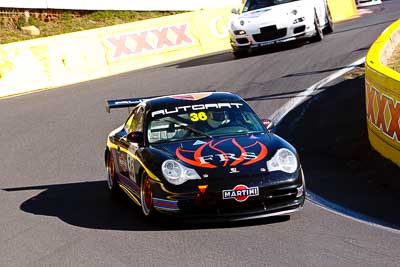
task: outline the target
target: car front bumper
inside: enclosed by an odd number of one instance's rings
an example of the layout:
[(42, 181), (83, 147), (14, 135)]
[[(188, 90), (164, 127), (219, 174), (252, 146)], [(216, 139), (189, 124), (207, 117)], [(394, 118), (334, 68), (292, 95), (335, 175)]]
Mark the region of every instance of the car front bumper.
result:
[(234, 199), (223, 199), (222, 194), (222, 190), (215, 190), (215, 187), (202, 193), (200, 191), (183, 193), (167, 193), (161, 184), (155, 184), (153, 188), (155, 197), (153, 202), (156, 209), (163, 214), (170, 215), (178, 219), (201, 221), (235, 221), (257, 219), (294, 213), (302, 209), (305, 201), (305, 190), (304, 179), (302, 171), (300, 170), (297, 177), (291, 181), (284, 181), (276, 183), (267, 183), (259, 187), (259, 194), (241, 202)]
[(269, 25), (254, 29), (250, 30), (246, 30), (246, 34), (239, 35), (235, 35), (231, 29), (230, 34), (230, 42), (231, 46), (234, 51), (241, 51), (245, 49), (254, 48), (260, 48), (266, 46), (288, 42), (297, 40), (306, 39), (310, 38), (315, 35), (316, 30), (314, 24), (310, 23), (303, 23), (296, 25)]

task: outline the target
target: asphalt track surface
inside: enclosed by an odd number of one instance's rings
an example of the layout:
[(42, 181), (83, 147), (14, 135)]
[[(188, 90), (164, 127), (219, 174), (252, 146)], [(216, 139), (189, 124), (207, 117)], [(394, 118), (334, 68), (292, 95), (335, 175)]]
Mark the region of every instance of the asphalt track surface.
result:
[(203, 225), (167, 223), (152, 225), (146, 224), (137, 208), (127, 198), (112, 202), (107, 194), (103, 156), (106, 135), (126, 117), (126, 111), (117, 111), (109, 115), (105, 113), (104, 103), (106, 99), (223, 89), (235, 92), (246, 98), (261, 117), (268, 117), (279, 107), (316, 82), (365, 55), (370, 45), (389, 23), (400, 17), (400, 1), (387, 1), (372, 14), (355, 20), (337, 24), (335, 33), (327, 36), (322, 42), (271, 50), (236, 61), (228, 52), (211, 56), (124, 74), (108, 78), (0, 101), (0, 148), (2, 152), (0, 163), (0, 266), (172, 266), (222, 266), (227, 265), (300, 266), (400, 266), (400, 236), (398, 232), (367, 225), (333, 213), (307, 202), (303, 211), (297, 215), (244, 223)]

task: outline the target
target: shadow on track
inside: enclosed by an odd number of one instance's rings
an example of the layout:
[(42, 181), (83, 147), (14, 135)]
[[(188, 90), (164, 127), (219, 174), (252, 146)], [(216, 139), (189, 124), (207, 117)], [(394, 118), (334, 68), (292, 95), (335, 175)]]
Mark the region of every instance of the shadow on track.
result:
[[(297, 90), (295, 91), (285, 92), (283, 93), (269, 94), (244, 98), (244, 100), (248, 102), (257, 101), (279, 99), (289, 99), (303, 97), (303, 95), (299, 93), (305, 92), (305, 90)], [(317, 91), (326, 89), (323, 87), (316, 90)]]
[[(358, 66), (359, 65), (346, 65), (340, 67), (314, 71), (302, 72), (291, 74), (286, 75), (281, 78), (285, 78), (302, 76), (313, 75), (315, 74), (328, 73), (345, 69), (354, 68)], [(368, 47), (364, 47), (366, 48), (361, 48), (354, 51), (354, 52), (359, 51), (367, 50), (370, 48)]]
[(166, 67), (187, 68), (222, 63), (231, 61), (244, 60), (247, 58), (250, 58), (254, 56), (258, 56), (267, 54), (271, 54), (285, 51), (298, 48), (298, 47), (303, 46), (307, 42), (302, 42), (296, 41), (298, 42), (293, 42), (285, 44), (276, 45), (276, 46), (271, 45), (264, 48), (258, 49), (251, 52), (248, 57), (246, 57), (239, 59), (235, 59), (231, 52), (227, 52), (214, 55), (206, 56), (189, 60), (185, 60), (185, 61), (164, 66)]
[(378, 26), (386, 24), (388, 25), (392, 23), (397, 20), (387, 20), (380, 22), (366, 25), (354, 27), (348, 29), (340, 30), (336, 30), (331, 34), (333, 35), (342, 33), (352, 31), (363, 29), (366, 29), (371, 27)]
[(21, 187), (19, 188), (7, 188), (2, 190), (9, 192), (14, 192), (30, 190), (43, 190), (41, 193), (27, 200), (21, 204), (20, 209), (25, 212), (37, 215), (54, 216), (67, 223), (75, 226), (94, 229), (137, 231), (174, 231), (198, 229), (220, 228), (243, 227), (265, 224), (271, 224), (284, 222), (289, 220), (290, 216), (285, 216), (275, 217), (258, 220), (230, 223), (209, 223), (181, 222), (177, 220), (171, 220), (161, 217), (159, 221), (151, 222), (146, 221), (142, 214), (140, 209), (124, 193), (119, 199), (111, 198), (105, 181), (97, 181), (95, 182), (88, 182), (65, 184)]
[(400, 170), (396, 165), (382, 157), (371, 148), (368, 139), (366, 123), (364, 81), (364, 76), (359, 76), (353, 79), (343, 80), (337, 84), (326, 88), (326, 90), (313, 97), (293, 110), (281, 121), (276, 130), (277, 134), (285, 138), (297, 148), (300, 154), (304, 170), (308, 190), (325, 200), (348, 211), (348, 215), (355, 214), (362, 214), (366, 219), (373, 218), (377, 222), (396, 228), (400, 228), (400, 213), (396, 212), (393, 205), (400, 200)]

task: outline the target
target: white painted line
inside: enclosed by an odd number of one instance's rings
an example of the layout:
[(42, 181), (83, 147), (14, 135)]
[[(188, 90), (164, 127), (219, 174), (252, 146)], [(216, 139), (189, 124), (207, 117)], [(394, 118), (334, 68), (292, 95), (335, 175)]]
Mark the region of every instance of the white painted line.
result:
[(361, 15), (366, 15), (374, 13), (372, 12), (374, 11), (367, 9), (359, 9), (357, 13), (359, 14), (357, 15), (363, 16)]
[(319, 89), (325, 85), (341, 76), (357, 67), (365, 62), (365, 57), (363, 57), (353, 63), (334, 73), (330, 75), (311, 86), (303, 92), (299, 93), (293, 98), (272, 114), (271, 119), (274, 123), (278, 124), (282, 119), (284, 117), (293, 109), (303, 102), (304, 102), (306, 98), (310, 96), (314, 91)]

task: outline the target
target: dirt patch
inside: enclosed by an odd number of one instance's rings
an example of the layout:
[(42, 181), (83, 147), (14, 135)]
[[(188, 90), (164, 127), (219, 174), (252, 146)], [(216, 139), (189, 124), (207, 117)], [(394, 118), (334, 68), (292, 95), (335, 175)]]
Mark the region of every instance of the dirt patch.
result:
[(392, 56), (389, 58), (388, 63), (388, 67), (389, 67), (400, 73), (400, 45), (398, 45), (394, 50)]
[(364, 76), (365, 72), (365, 67), (363, 66), (361, 67), (357, 67), (355, 68), (351, 71), (345, 74), (344, 77), (345, 80), (349, 80), (358, 78)]
[[(96, 28), (109, 26), (165, 16), (177, 14), (182, 12), (165, 11), (167, 12), (155, 11), (138, 12), (134, 11), (84, 11), (80, 12), (76, 11), (54, 11), (50, 12), (46, 11), (42, 12), (38, 11), (26, 13), (13, 10), (0, 12), (0, 44), (26, 40), (36, 38), (62, 34)], [(31, 25), (36, 26), (40, 31), (40, 36), (35, 37), (25, 34), (21, 30), (22, 27)]]

